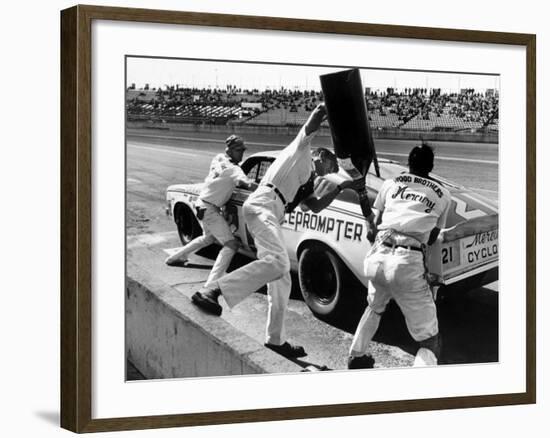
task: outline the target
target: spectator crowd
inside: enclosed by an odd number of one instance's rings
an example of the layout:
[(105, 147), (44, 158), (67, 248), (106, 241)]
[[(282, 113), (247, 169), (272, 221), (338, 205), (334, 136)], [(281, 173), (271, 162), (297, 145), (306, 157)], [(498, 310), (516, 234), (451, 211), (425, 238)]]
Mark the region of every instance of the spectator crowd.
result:
[[(214, 123), (218, 124), (237, 123), (263, 125), (301, 125), (318, 103), (323, 101), (322, 92), (311, 90), (291, 90), (286, 88), (261, 90), (255, 89), (242, 89), (232, 85), (222, 88), (184, 88), (177, 86), (167, 86), (165, 88), (136, 90), (134, 86), (127, 90), (126, 101), (128, 120), (161, 120), (167, 122), (196, 123)], [(455, 130), (468, 129), (489, 129), (498, 130), (498, 118), (499, 96), (496, 90), (489, 89), (482, 93), (473, 89), (463, 89), (458, 92), (444, 92), (440, 89), (432, 88), (409, 88), (399, 89), (388, 88), (384, 91), (365, 89), (365, 95), (371, 127), (375, 129)]]

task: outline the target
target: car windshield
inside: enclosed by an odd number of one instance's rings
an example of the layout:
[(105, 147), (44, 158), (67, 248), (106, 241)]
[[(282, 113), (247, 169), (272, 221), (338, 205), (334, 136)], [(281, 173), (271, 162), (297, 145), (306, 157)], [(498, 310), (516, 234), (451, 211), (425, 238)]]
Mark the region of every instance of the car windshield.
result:
[(259, 163), (258, 177), (257, 175), (258, 180), (261, 180), (269, 168), (272, 162), (270, 161), (263, 161)]
[(260, 157), (252, 157), (247, 160), (241, 164), (241, 167), (247, 176), (249, 178), (259, 183), (267, 171), (274, 159), (275, 158), (269, 157), (264, 158)]

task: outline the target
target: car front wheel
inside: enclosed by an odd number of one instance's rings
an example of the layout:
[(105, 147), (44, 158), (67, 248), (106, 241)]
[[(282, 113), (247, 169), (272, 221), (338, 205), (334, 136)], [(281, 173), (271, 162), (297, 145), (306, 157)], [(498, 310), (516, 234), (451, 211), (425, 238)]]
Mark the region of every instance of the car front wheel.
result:
[(174, 215), (179, 237), (183, 245), (185, 245), (195, 238), (202, 234), (202, 229), (198, 221), (192, 211), (187, 205), (181, 203), (176, 205)]
[(343, 316), (351, 304), (356, 293), (350, 286), (354, 277), (338, 256), (328, 248), (322, 245), (311, 245), (303, 250), (299, 259), (298, 272), (300, 287), (304, 300), (312, 312), (322, 320), (334, 320)]

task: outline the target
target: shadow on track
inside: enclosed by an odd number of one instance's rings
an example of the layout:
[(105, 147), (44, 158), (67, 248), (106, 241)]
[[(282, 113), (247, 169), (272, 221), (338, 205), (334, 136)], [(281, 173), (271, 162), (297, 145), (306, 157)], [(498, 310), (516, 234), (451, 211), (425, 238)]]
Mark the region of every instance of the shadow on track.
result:
[[(442, 356), (439, 364), (466, 364), (495, 362), (499, 360), (498, 328), (499, 324), (498, 311), (498, 292), (484, 287), (468, 290), (446, 292), (442, 290), (438, 296), (437, 307), (440, 331), (442, 338)], [(419, 346), (411, 337), (407, 329), (403, 315), (392, 299), (384, 314), (374, 341), (398, 347), (414, 356)], [(354, 301), (345, 317), (324, 322), (353, 335), (366, 305), (366, 291), (357, 291)], [(303, 301), (297, 277), (293, 272), (291, 298)], [(236, 254), (228, 271), (233, 270), (250, 262), (250, 258)], [(218, 251), (217, 247), (208, 247), (200, 254), (214, 259)], [(257, 292), (266, 294), (265, 286)]]
[[(498, 343), (498, 328), (499, 324), (498, 311), (498, 292), (485, 288), (479, 288), (468, 291), (441, 293), (437, 301), (437, 308), (440, 332), (442, 337), (442, 353), (439, 364), (459, 364), (497, 362), (499, 358)], [(398, 347), (410, 354), (415, 355), (418, 347), (408, 332), (403, 314), (393, 299), (388, 306), (383, 316), (377, 333), (374, 337), (374, 341)], [(353, 334), (364, 309), (364, 304), (359, 303), (354, 309), (352, 314), (347, 315), (343, 320), (329, 322), (334, 326)]]

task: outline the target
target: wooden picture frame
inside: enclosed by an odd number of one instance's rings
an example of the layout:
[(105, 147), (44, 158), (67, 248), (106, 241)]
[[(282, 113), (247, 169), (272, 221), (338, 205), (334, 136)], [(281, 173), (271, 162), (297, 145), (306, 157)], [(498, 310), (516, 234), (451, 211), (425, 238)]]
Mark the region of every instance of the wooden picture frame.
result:
[[(524, 34), (324, 21), (281, 18), (86, 6), (76, 6), (61, 12), (61, 427), (77, 432), (90, 432), (265, 421), (448, 409), (536, 403), (536, 234), (536, 166), (535, 145), (536, 35)], [(92, 24), (93, 20), (103, 20), (252, 29), (397, 38), (523, 46), (526, 50), (526, 164), (526, 279), (526, 371), (525, 392), (489, 395), (310, 406), (117, 418), (92, 419), (92, 238), (92, 91), (91, 87), (92, 55)]]

